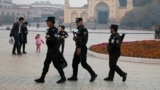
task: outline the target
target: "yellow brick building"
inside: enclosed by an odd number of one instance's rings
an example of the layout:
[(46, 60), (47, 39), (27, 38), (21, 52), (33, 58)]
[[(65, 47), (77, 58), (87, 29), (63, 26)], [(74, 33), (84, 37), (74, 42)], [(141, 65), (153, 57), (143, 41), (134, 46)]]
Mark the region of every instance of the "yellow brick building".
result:
[(82, 17), (84, 22), (95, 22), (101, 24), (106, 24), (111, 22), (118, 23), (125, 14), (127, 12), (131, 10), (132, 8), (133, 10), (133, 0), (126, 0), (126, 5), (122, 7), (121, 8), (119, 0), (88, 0), (88, 4), (87, 4), (82, 7), (70, 7), (69, 2), (69, 0), (65, 0), (64, 13), (64, 19), (65, 17), (64, 23), (71, 23), (75, 22), (75, 18), (78, 17)]

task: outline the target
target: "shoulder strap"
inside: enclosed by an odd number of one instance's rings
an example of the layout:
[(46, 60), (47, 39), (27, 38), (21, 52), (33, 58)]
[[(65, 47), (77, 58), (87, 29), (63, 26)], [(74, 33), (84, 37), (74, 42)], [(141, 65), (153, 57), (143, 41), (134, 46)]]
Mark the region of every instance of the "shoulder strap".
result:
[(125, 34), (124, 32), (121, 36), (121, 42), (123, 42), (125, 35)]

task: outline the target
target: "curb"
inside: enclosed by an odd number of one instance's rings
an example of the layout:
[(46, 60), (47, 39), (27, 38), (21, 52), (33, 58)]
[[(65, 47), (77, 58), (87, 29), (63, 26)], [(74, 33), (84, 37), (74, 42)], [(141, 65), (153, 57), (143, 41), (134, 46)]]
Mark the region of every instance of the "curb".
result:
[[(121, 61), (128, 62), (140, 63), (151, 64), (160, 64), (160, 59), (154, 59), (146, 58), (142, 58), (130, 57), (120, 56), (119, 60)], [(90, 55), (94, 57), (106, 60), (110, 59), (109, 58), (109, 56), (105, 54), (102, 54), (94, 52), (90, 50), (88, 50), (88, 55)]]

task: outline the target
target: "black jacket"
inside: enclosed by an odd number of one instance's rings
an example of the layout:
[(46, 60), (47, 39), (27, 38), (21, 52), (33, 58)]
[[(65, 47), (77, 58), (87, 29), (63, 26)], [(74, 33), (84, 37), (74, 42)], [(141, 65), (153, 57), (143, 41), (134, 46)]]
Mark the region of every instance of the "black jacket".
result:
[(86, 48), (86, 45), (88, 41), (88, 31), (83, 25), (78, 27), (77, 26), (78, 32), (77, 32), (76, 45), (77, 48), (83, 48), (81, 49)]
[(54, 51), (56, 50), (57, 52), (58, 48), (58, 36), (57, 32), (58, 34), (58, 29), (55, 27), (50, 28), (48, 29), (46, 34), (51, 36), (46, 40), (46, 42), (47, 46), (49, 51), (55, 50)]
[[(59, 40), (65, 40), (63, 39), (68, 37), (68, 33), (65, 31), (60, 31), (58, 32), (59, 38)], [(60, 38), (63, 36), (65, 38)]]
[(117, 33), (113, 34), (111, 34), (111, 37), (110, 35), (108, 46), (107, 46), (109, 54), (116, 54), (120, 55), (121, 39), (121, 36)]
[(21, 29), (21, 33), (22, 39), (22, 43), (27, 43), (27, 33), (28, 35), (27, 31), (28, 31), (27, 27), (24, 27), (22, 24)]
[(11, 36), (18, 37), (19, 37), (19, 26), (20, 26), (18, 22), (16, 23), (14, 23), (10, 33), (10, 38)]

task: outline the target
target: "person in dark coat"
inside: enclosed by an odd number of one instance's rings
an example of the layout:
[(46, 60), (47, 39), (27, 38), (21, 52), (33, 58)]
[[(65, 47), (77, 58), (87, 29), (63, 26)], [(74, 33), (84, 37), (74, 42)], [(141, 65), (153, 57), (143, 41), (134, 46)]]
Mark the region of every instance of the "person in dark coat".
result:
[(24, 20), (24, 18), (22, 17), (20, 17), (18, 22), (14, 23), (10, 33), (10, 37), (14, 37), (15, 42), (13, 46), (12, 54), (15, 55), (16, 55), (16, 52), (15, 52), (17, 49), (17, 54), (20, 55), (21, 55), (20, 48), (21, 32), (21, 26)]
[(68, 36), (68, 34), (65, 30), (65, 26), (64, 25), (60, 25), (59, 28), (60, 29), (58, 33), (59, 39), (59, 50), (61, 46), (61, 52), (63, 55), (65, 43), (65, 40)]
[(158, 39), (159, 35), (159, 26), (157, 25), (155, 25), (155, 39)]
[(73, 59), (72, 65), (73, 71), (73, 75), (69, 78), (67, 79), (71, 81), (76, 81), (78, 80), (77, 76), (78, 72), (78, 66), (80, 62), (83, 68), (84, 68), (90, 73), (91, 77), (90, 82), (92, 82), (96, 79), (97, 75), (88, 64), (87, 61), (87, 47), (86, 45), (88, 41), (88, 30), (84, 27), (82, 18), (76, 18), (76, 21), (78, 32), (74, 33), (77, 34), (73, 36), (76, 36), (72, 39), (75, 41), (76, 45), (76, 47)]
[[(25, 45), (27, 43), (27, 34), (28, 34), (28, 29), (27, 30), (28, 22), (24, 22), (21, 28), (21, 44), (20, 44), (20, 48), (23, 47), (23, 49), (22, 49), (23, 51), (22, 51), (24, 54), (27, 54), (27, 52), (25, 51)], [(21, 49), (20, 50), (21, 50)]]
[(118, 25), (112, 24), (110, 28), (111, 32), (111, 37), (110, 35), (108, 46), (107, 46), (109, 54), (109, 64), (110, 70), (107, 78), (104, 78), (105, 81), (113, 81), (115, 73), (116, 72), (122, 77), (122, 81), (125, 82), (127, 77), (127, 73), (126, 73), (120, 69), (120, 68), (117, 64), (118, 58), (120, 57), (121, 51), (120, 53), (121, 49), (121, 45), (122, 41), (121, 37), (118, 33), (117, 30), (118, 32)]
[(48, 48), (45, 61), (44, 62), (44, 66), (43, 71), (40, 78), (35, 80), (35, 82), (39, 83), (43, 83), (46, 81), (44, 80), (47, 73), (48, 72), (50, 63), (53, 62), (54, 67), (57, 69), (61, 77), (61, 79), (56, 82), (59, 83), (64, 83), (66, 80), (66, 78), (64, 74), (63, 67), (61, 66), (59, 60), (60, 62), (59, 56), (60, 58), (60, 54), (58, 46), (58, 36), (57, 32), (58, 34), (58, 29), (54, 26), (55, 22), (55, 17), (48, 17), (48, 19), (46, 21), (49, 28), (47, 31), (45, 38), (46, 38), (46, 43)]
[(37, 22), (37, 28), (41, 27), (40, 26), (39, 22), (38, 24)]

